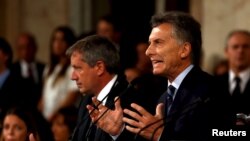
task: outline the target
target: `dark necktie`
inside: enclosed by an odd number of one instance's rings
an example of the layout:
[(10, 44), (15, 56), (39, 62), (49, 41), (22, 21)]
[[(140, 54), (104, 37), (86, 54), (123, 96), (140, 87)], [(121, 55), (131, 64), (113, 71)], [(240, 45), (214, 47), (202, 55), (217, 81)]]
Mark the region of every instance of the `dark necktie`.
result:
[(94, 125), (91, 121), (90, 126), (88, 130), (87, 137), (87, 141), (94, 141), (97, 128), (96, 125)]
[(240, 78), (236, 76), (234, 80), (235, 82), (236, 80), (236, 85), (234, 90), (233, 91), (232, 95), (233, 97), (237, 97), (240, 96), (241, 92), (240, 89), (240, 85), (241, 79)]
[(29, 64), (28, 67), (28, 77), (31, 82), (34, 83), (34, 79), (33, 72), (31, 64)]
[(165, 115), (169, 113), (170, 109), (171, 106), (173, 102), (173, 98), (175, 90), (175, 87), (171, 85), (169, 85), (167, 91), (166, 96), (166, 100), (165, 104), (166, 102), (165, 111)]

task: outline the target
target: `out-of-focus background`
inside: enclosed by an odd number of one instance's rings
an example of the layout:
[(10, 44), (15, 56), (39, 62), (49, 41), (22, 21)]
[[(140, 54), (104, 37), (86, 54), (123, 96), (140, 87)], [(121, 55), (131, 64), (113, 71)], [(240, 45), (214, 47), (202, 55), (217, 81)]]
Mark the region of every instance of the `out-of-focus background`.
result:
[(150, 31), (150, 27), (148, 26), (150, 17), (155, 13), (173, 10), (177, 10), (190, 13), (202, 24), (203, 44), (203, 61), (202, 68), (210, 73), (217, 60), (224, 57), (223, 49), (226, 36), (231, 30), (238, 29), (250, 29), (250, 0), (0, 0), (0, 35), (8, 40), (13, 48), (16, 46), (16, 40), (20, 32), (27, 31), (33, 33), (36, 38), (39, 48), (37, 55), (38, 59), (44, 62), (48, 62), (48, 56), (50, 35), (55, 27), (62, 25), (67, 25), (74, 29), (75, 32), (78, 36), (83, 33), (87, 33), (95, 30), (98, 19), (104, 15), (112, 13), (114, 15), (120, 18), (125, 26), (125, 30), (131, 33), (144, 32), (146, 33)]

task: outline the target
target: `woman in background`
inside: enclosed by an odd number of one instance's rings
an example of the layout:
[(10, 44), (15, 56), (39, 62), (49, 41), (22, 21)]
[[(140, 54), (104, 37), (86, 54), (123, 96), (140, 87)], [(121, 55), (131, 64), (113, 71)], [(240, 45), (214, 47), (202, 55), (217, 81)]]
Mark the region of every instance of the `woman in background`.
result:
[(44, 84), (42, 97), (39, 106), (39, 108), (43, 114), (45, 118), (49, 121), (51, 121), (51, 120), (55, 114), (60, 108), (65, 107), (70, 105), (74, 105), (78, 96), (77, 92), (77, 88), (75, 84), (70, 78), (71, 72), (70, 61), (65, 54), (65, 52), (75, 41), (75, 36), (72, 30), (68, 27), (64, 26), (59, 26), (61, 27), (56, 28), (53, 33), (51, 38), (50, 49), (50, 64), (45, 68), (44, 73)]
[(9, 109), (4, 117), (2, 127), (1, 137), (1, 141), (29, 141), (29, 135), (32, 133), (36, 140), (36, 141), (40, 141), (37, 130), (36, 125), (32, 116), (30, 112), (19, 108), (11, 108), (13, 109)]
[(51, 129), (53, 133), (55, 141), (68, 141), (70, 136), (72, 133), (76, 125), (77, 117), (77, 115), (78, 111), (76, 107), (72, 106), (70, 107), (66, 107), (59, 110), (55, 115), (52, 120), (52, 125)]

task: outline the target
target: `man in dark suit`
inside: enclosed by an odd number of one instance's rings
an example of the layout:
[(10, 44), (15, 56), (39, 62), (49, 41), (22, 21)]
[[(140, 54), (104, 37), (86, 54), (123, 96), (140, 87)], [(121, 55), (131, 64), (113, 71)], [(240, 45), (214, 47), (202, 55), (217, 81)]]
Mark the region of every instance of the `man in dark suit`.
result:
[(204, 140), (212, 136), (212, 128), (216, 128), (223, 127), (223, 110), (216, 105), (218, 100), (213, 87), (213, 77), (199, 69), (201, 46), (201, 35), (200, 24), (187, 14), (178, 12), (169, 12), (153, 16), (151, 20), (153, 28), (149, 37), (149, 46), (145, 54), (150, 57), (153, 65), (153, 73), (156, 75), (160, 75), (166, 77), (168, 81), (168, 89), (162, 96), (156, 109), (156, 113), (154, 116), (148, 112), (141, 106), (135, 103), (131, 105), (137, 112), (134, 112), (128, 109), (124, 109), (124, 113), (129, 115), (134, 118), (123, 117), (123, 121), (127, 123), (126, 129), (132, 132), (140, 135), (147, 139), (158, 140), (185, 139), (191, 140), (190, 139)]
[(37, 44), (35, 38), (32, 34), (28, 33), (21, 33), (17, 40), (17, 49), (18, 59), (13, 65), (11, 69), (16, 78), (20, 78), (21, 82), (19, 84), (19, 96), (18, 94), (19, 100), (19, 104), (20, 106), (36, 108), (41, 95), (42, 85), (42, 78), (43, 72), (45, 65), (39, 61), (36, 60)]
[[(239, 119), (236, 121), (236, 125), (238, 125), (247, 124), (243, 117), (243, 120), (241, 115), (240, 117), (239, 114), (243, 114), (247, 116), (250, 114), (250, 109), (248, 105), (249, 105), (250, 99), (250, 32), (246, 30), (236, 30), (231, 32), (230, 32), (227, 38), (226, 42), (225, 53), (228, 60), (229, 66), (229, 71), (223, 75), (218, 77), (218, 81), (221, 86), (221, 90), (231, 98), (232, 105), (232, 109), (230, 109), (234, 112), (234, 116), (238, 115)], [(237, 80), (238, 82), (240, 84), (237, 84)]]
[[(136, 98), (133, 97), (137, 95), (130, 94), (134, 91), (133, 85), (129, 85), (124, 76), (119, 73), (119, 53), (117, 49), (113, 44), (113, 43), (106, 38), (98, 35), (92, 35), (80, 40), (67, 50), (67, 54), (71, 59), (71, 64), (73, 68), (72, 76), (72, 80), (76, 81), (76, 83), (81, 93), (85, 94), (81, 102), (79, 109), (79, 113), (77, 125), (73, 134), (71, 140), (76, 141), (90, 140), (91, 141), (101, 141), (118, 140), (123, 141), (131, 140), (131, 136), (127, 135), (132, 133), (123, 130), (124, 125), (122, 121), (123, 115), (118, 113), (118, 116), (109, 117), (111, 111), (115, 111), (120, 110), (122, 114), (122, 110), (114, 108), (114, 104), (121, 104), (122, 108), (129, 107), (130, 102), (135, 102)], [(117, 102), (115, 102), (115, 97), (119, 96), (120, 100)]]
[(3, 38), (0, 38), (0, 118), (1, 118), (3, 113), (11, 106), (17, 101), (13, 100), (13, 95), (15, 90), (14, 87), (16, 83), (17, 85), (15, 78), (13, 78), (9, 69), (12, 64), (12, 62), (13, 54), (12, 49), (8, 42)]

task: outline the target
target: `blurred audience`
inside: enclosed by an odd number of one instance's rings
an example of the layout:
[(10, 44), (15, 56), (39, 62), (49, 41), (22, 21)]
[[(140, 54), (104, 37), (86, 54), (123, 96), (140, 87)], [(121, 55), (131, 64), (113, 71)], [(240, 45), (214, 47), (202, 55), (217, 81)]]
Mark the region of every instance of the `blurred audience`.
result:
[(120, 42), (122, 33), (121, 24), (118, 18), (113, 16), (114, 15), (106, 15), (102, 17), (98, 21), (96, 29), (96, 33), (101, 36), (103, 36), (107, 38), (114, 43), (118, 50), (119, 48), (120, 50)]
[(1, 135), (1, 141), (28, 141), (28, 137), (30, 133), (33, 133), (34, 137), (35, 137), (36, 141), (40, 141), (40, 138), (38, 134), (36, 124), (33, 117), (32, 118), (32, 114), (27, 111), (26, 111), (23, 109), (15, 108), (11, 108), (13, 109), (8, 110), (4, 118), (3, 123)]
[(70, 66), (70, 62), (68, 58), (66, 57), (65, 52), (75, 41), (76, 39), (74, 34), (71, 28), (65, 26), (61, 26), (56, 28), (52, 34), (50, 45), (50, 62), (46, 67), (44, 71), (44, 84), (42, 97), (39, 104), (39, 108), (42, 112), (45, 118), (49, 121), (50, 121), (55, 114), (60, 108), (65, 107), (70, 105), (74, 105), (76, 101), (78, 96), (76, 84), (72, 81), (71, 82), (70, 77), (72, 69)]
[(78, 111), (76, 107), (72, 106), (68, 107), (65, 107), (58, 110), (58, 111), (53, 118), (51, 122), (52, 124), (51, 130), (52, 130), (54, 136), (54, 140), (57, 141), (68, 141), (70, 136), (72, 133), (76, 125)]
[(122, 56), (123, 64), (122, 64), (125, 69), (125, 74), (127, 78), (127, 81), (130, 82), (137, 77), (144, 74), (151, 73), (152, 73), (152, 65), (150, 60), (149, 57), (146, 56), (145, 52), (148, 47), (148, 43), (146, 40), (140, 39), (136, 39), (136, 41), (132, 41), (130, 42), (135, 42), (130, 45), (126, 47), (125, 48), (125, 54)]
[(15, 104), (17, 100), (15, 96), (15, 87), (18, 84), (16, 80), (11, 74), (10, 67), (12, 64), (12, 58), (13, 54), (12, 49), (8, 42), (3, 38), (0, 38), (0, 120), (2, 117), (2, 113), (6, 110), (11, 106)]
[[(125, 75), (128, 82), (133, 84), (135, 89), (134, 88), (136, 96), (137, 94), (137, 100), (136, 98), (137, 103), (141, 105), (150, 112), (150, 113), (155, 114), (155, 107), (157, 104), (158, 100), (163, 92), (166, 90), (167, 86), (167, 80), (163, 77), (153, 75), (152, 70), (152, 64), (149, 58), (145, 53), (148, 47), (148, 43), (147, 39), (142, 36), (137, 36), (137, 38), (130, 39), (126, 47), (123, 48), (124, 53), (122, 57), (124, 70)], [(151, 103), (150, 105), (147, 103)], [(145, 98), (140, 98), (143, 97)]]
[(228, 72), (229, 68), (228, 60), (226, 59), (222, 59), (224, 60), (220, 60), (217, 64), (216, 63), (214, 68), (213, 71), (213, 75), (215, 76), (219, 76), (224, 74)]
[(12, 67), (12, 71), (15, 76), (16, 77), (21, 79), (19, 93), (23, 95), (19, 98), (20, 104), (20, 105), (29, 108), (33, 108), (37, 107), (38, 102), (41, 96), (42, 82), (42, 74), (44, 70), (45, 64), (37, 60), (36, 61), (36, 56), (38, 48), (35, 37), (30, 33), (25, 32), (20, 34), (17, 40), (17, 44), (16, 48), (17, 52), (17, 59), (14, 63)]
[[(248, 106), (247, 105), (249, 104), (250, 100), (250, 32), (246, 30), (236, 30), (229, 33), (229, 34), (226, 40), (226, 42), (225, 53), (228, 60), (229, 67), (229, 71), (225, 74), (219, 77), (218, 76), (219, 80), (220, 89), (226, 94), (231, 97), (232, 107), (232, 111), (236, 117), (237, 114), (243, 114), (248, 115), (250, 114), (250, 110)], [(236, 122), (236, 124), (241, 124), (243, 123)]]

